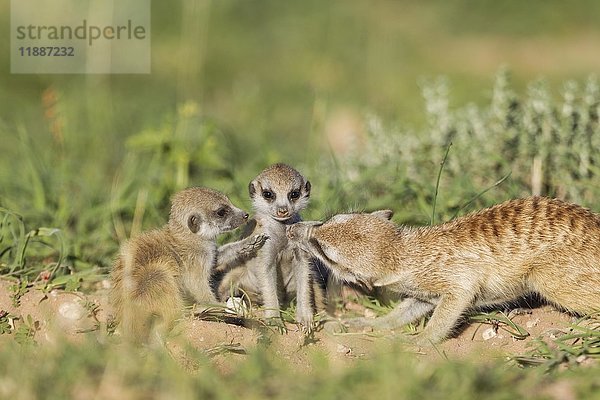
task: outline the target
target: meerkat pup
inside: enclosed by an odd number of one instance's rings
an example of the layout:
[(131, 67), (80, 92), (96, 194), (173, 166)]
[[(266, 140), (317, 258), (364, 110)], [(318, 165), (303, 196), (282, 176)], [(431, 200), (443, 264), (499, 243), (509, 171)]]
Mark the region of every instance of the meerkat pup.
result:
[(314, 268), (307, 254), (289, 245), (286, 235), (286, 227), (301, 221), (300, 212), (308, 205), (311, 189), (311, 183), (295, 169), (285, 164), (277, 163), (263, 170), (249, 185), (249, 193), (255, 213), (253, 221), (247, 225), (254, 225), (253, 234), (265, 234), (270, 238), (260, 250), (255, 258), (251, 259), (240, 268), (230, 269), (224, 274), (218, 286), (219, 298), (224, 299), (233, 294), (245, 293), (254, 301), (262, 303), (265, 309), (265, 318), (280, 318), (280, 298), (284, 296), (292, 297), (296, 295), (296, 320), (308, 329), (312, 326), (315, 304), (320, 289), (312, 274)]
[(405, 297), (386, 317), (350, 320), (351, 325), (391, 329), (417, 320), (433, 310), (432, 316), (416, 342), (422, 344), (439, 342), (448, 337), (466, 311), (472, 308), (503, 303), (535, 292), (545, 299), (569, 312), (587, 314), (600, 309), (600, 216), (580, 206), (545, 197), (533, 197), (506, 202), (432, 227), (399, 227), (377, 216), (366, 214), (344, 214), (335, 216), (325, 223), (305, 222), (287, 228), (288, 238), (322, 260), (338, 278), (351, 282), (362, 282), (375, 286), (384, 286)]
[[(223, 263), (233, 263), (253, 256), (266, 240), (266, 236), (256, 236), (217, 248), (216, 237), (221, 233), (235, 229), (247, 221), (248, 214), (233, 205), (223, 193), (207, 188), (194, 187), (180, 191), (173, 196), (168, 223), (160, 229), (150, 231), (132, 239), (122, 245), (112, 271), (113, 286), (110, 297), (117, 319), (120, 323), (124, 337), (137, 342), (159, 339), (170, 330), (174, 322), (181, 314), (183, 306), (187, 303), (207, 304), (217, 302), (209, 285), (210, 274), (218, 258)], [(153, 330), (158, 337), (149, 337)]]

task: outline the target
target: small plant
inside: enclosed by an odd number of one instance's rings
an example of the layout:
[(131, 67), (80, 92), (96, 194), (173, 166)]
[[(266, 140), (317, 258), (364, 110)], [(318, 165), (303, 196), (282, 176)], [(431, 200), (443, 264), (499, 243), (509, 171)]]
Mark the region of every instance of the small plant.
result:
[(16, 283), (10, 286), (9, 289), (11, 293), (10, 295), (12, 302), (12, 304), (15, 308), (20, 306), (20, 301), (22, 296), (26, 294), (29, 288), (29, 283), (26, 277), (23, 278)]
[(386, 314), (394, 308), (395, 304), (394, 302), (390, 301), (390, 304), (385, 304), (378, 298), (370, 296), (362, 296), (355, 299), (356, 302), (361, 305), (367, 309), (372, 311), (376, 316), (381, 316)]
[[(549, 341), (541, 338), (536, 339), (533, 344), (533, 349), (527, 354), (512, 358), (519, 366), (542, 366), (545, 370), (550, 371), (555, 369), (561, 365), (571, 365), (578, 364), (589, 358), (596, 359), (600, 359), (600, 321), (586, 318), (582, 318), (570, 327), (569, 332)], [(583, 325), (584, 321), (588, 324)]]
[(204, 350), (205, 354), (209, 357), (213, 357), (217, 356), (231, 353), (235, 354), (246, 355), (247, 353), (246, 348), (242, 347), (240, 343), (236, 343), (230, 342), (232, 343), (220, 344), (215, 346)]
[(6, 311), (4, 310), (0, 310), (0, 334), (11, 334), (14, 328), (13, 322), (15, 318), (15, 317)]
[(22, 345), (37, 345), (37, 342), (35, 340), (35, 336), (36, 332), (40, 329), (40, 321), (34, 321), (30, 314), (26, 316), (21, 322), (15, 331), (15, 335), (14, 337), (16, 342)]
[[(496, 333), (501, 329), (505, 331), (517, 340), (522, 340), (530, 336), (529, 332), (524, 328), (513, 321), (504, 313), (500, 311), (494, 311), (487, 313), (480, 313), (470, 316), (470, 322), (478, 322), (482, 324), (487, 324), (491, 325)], [(472, 334), (474, 339), (477, 330)]]
[[(0, 253), (0, 270), (0, 274), (12, 278), (17, 277), (21, 282), (30, 281), (34, 284), (39, 281), (48, 286), (49, 280), (65, 267), (63, 263), (66, 256), (66, 245), (61, 229), (40, 227), (26, 233), (24, 221), (21, 216), (0, 206), (0, 245), (5, 244), (6, 246)], [(49, 243), (48, 238), (52, 238), (58, 243)]]
[(65, 288), (64, 290), (68, 292), (75, 292), (79, 289), (81, 285), (81, 281), (78, 279), (73, 278), (68, 280), (67, 281), (65, 284)]
[(88, 312), (88, 316), (94, 320), (94, 325), (90, 328), (85, 329), (76, 331), (79, 333), (84, 333), (96, 331), (100, 329), (101, 323), (98, 317), (98, 312), (100, 311), (100, 307), (97, 303), (86, 298), (82, 298), (78, 303)]

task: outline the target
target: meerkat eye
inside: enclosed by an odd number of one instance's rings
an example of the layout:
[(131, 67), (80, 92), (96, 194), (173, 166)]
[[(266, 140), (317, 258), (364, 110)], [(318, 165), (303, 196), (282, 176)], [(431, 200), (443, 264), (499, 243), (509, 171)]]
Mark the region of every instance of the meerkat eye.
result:
[(298, 190), (293, 190), (288, 194), (288, 198), (291, 200), (297, 200), (300, 196), (300, 191)]
[(229, 211), (227, 207), (222, 207), (216, 211), (216, 214), (220, 217), (224, 217), (228, 212)]
[(263, 190), (262, 193), (263, 198), (267, 200), (271, 200), (275, 198), (275, 196), (273, 192), (269, 190)]

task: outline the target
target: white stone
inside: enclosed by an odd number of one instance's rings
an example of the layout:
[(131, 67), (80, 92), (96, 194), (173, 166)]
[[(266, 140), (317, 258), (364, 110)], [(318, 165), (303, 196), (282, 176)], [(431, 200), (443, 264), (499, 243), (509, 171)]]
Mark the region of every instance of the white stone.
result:
[(498, 335), (497, 332), (494, 327), (490, 327), (483, 331), (482, 336), (484, 340), (488, 340), (493, 338), (497, 336)]
[(76, 303), (72, 302), (65, 302), (60, 305), (58, 309), (59, 314), (66, 319), (74, 321), (82, 319), (86, 314), (86, 310), (80, 305)]
[(227, 311), (233, 314), (236, 314), (240, 316), (247, 314), (248, 310), (246, 304), (241, 297), (229, 297), (226, 302), (226, 305)]

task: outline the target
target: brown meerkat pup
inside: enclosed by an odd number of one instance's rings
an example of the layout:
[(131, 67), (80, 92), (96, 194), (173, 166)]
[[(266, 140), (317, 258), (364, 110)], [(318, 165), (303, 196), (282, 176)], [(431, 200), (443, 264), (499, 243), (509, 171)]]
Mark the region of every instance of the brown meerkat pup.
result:
[(160, 341), (180, 315), (186, 303), (208, 304), (217, 302), (209, 285), (211, 272), (219, 258), (224, 263), (230, 263), (254, 256), (266, 239), (265, 235), (252, 237), (217, 248), (216, 237), (221, 233), (235, 229), (247, 221), (248, 214), (233, 205), (223, 193), (207, 188), (194, 187), (180, 191), (173, 196), (168, 223), (164, 227), (144, 233), (131, 239), (122, 245), (111, 275), (113, 283), (110, 298), (124, 337), (135, 342), (145, 342), (156, 339)]
[(296, 297), (296, 319), (307, 329), (312, 329), (314, 311), (324, 299), (320, 283), (324, 282), (325, 269), (318, 270), (318, 266), (305, 253), (288, 244), (286, 233), (286, 227), (301, 221), (300, 212), (308, 205), (312, 184), (299, 172), (286, 164), (278, 163), (263, 170), (249, 185), (249, 193), (255, 214), (248, 227), (253, 227), (253, 234), (265, 234), (270, 238), (259, 251), (257, 256), (241, 265), (222, 268), (220, 259), (218, 270), (223, 272), (217, 290), (221, 301), (232, 295), (247, 294), (251, 301), (264, 305), (266, 318), (280, 318), (280, 302)]
[(432, 227), (399, 227), (379, 217), (367, 214), (344, 214), (335, 216), (325, 223), (306, 222), (290, 226), (287, 231), (288, 238), (322, 260), (338, 278), (351, 282), (363, 282), (375, 286), (384, 286), (405, 297), (388, 315), (379, 318), (349, 320), (351, 325), (393, 328), (415, 321), (433, 310), (431, 318), (416, 341), (421, 344), (440, 342), (449, 336), (463, 314), (471, 308), (502, 303), (533, 293), (571, 313), (588, 314), (600, 309), (600, 216), (580, 206), (555, 199), (533, 197), (506, 202)]

